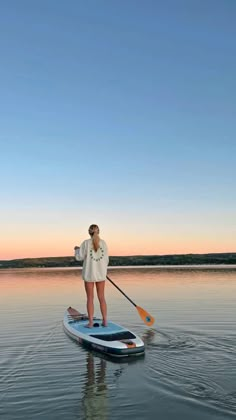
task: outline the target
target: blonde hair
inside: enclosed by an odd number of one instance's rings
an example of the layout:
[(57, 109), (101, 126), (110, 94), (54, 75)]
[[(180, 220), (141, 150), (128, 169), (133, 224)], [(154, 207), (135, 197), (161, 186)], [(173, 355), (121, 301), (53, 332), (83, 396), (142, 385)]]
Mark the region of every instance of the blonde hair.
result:
[(99, 234), (99, 227), (95, 224), (90, 225), (90, 226), (88, 231), (91, 237), (93, 245), (94, 250), (96, 253), (99, 248), (100, 239)]

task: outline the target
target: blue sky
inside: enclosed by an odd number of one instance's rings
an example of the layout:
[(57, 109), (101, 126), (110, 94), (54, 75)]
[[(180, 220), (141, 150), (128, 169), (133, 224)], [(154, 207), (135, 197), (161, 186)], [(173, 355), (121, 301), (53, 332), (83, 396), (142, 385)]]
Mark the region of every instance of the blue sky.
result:
[(222, 1), (119, 1), (42, 1), (16, 1), (2, 2), (0, 20), (1, 33), (0, 42), (1, 65), (0, 72), (0, 137), (1, 155), (0, 159), (2, 239), (0, 243), (0, 256), (10, 258), (32, 255), (69, 255), (75, 242), (83, 239), (90, 223), (98, 223), (109, 243), (112, 254), (161, 254), (165, 253), (235, 251), (236, 239), (235, 217), (236, 213), (235, 179), (236, 171), (236, 115), (236, 52), (235, 35), (236, 3), (230, 0)]

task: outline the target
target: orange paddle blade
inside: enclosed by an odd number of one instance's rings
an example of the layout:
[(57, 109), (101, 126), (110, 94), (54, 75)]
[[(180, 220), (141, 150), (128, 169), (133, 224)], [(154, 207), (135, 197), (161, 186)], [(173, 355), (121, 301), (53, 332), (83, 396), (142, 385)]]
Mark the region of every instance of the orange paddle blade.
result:
[(136, 305), (136, 309), (138, 310), (140, 316), (146, 325), (151, 326), (154, 324), (155, 320), (149, 313), (139, 306)]

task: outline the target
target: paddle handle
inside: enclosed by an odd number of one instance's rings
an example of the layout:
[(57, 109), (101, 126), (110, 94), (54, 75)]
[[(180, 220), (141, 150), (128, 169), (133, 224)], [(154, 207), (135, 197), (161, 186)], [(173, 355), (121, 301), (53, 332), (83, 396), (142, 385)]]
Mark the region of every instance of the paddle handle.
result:
[(123, 292), (111, 279), (107, 276), (105, 277), (121, 292), (136, 308), (138, 306)]

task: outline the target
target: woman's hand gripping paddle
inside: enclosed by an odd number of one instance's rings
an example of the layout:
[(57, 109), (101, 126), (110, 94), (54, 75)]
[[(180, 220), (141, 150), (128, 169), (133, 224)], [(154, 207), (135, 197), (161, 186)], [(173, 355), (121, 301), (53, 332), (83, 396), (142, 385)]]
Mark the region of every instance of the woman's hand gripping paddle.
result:
[(141, 318), (147, 326), (152, 326), (155, 321), (155, 320), (149, 313), (139, 306), (134, 303), (117, 285), (107, 276), (106, 276), (109, 281), (127, 298), (136, 308), (137, 309), (139, 314)]

